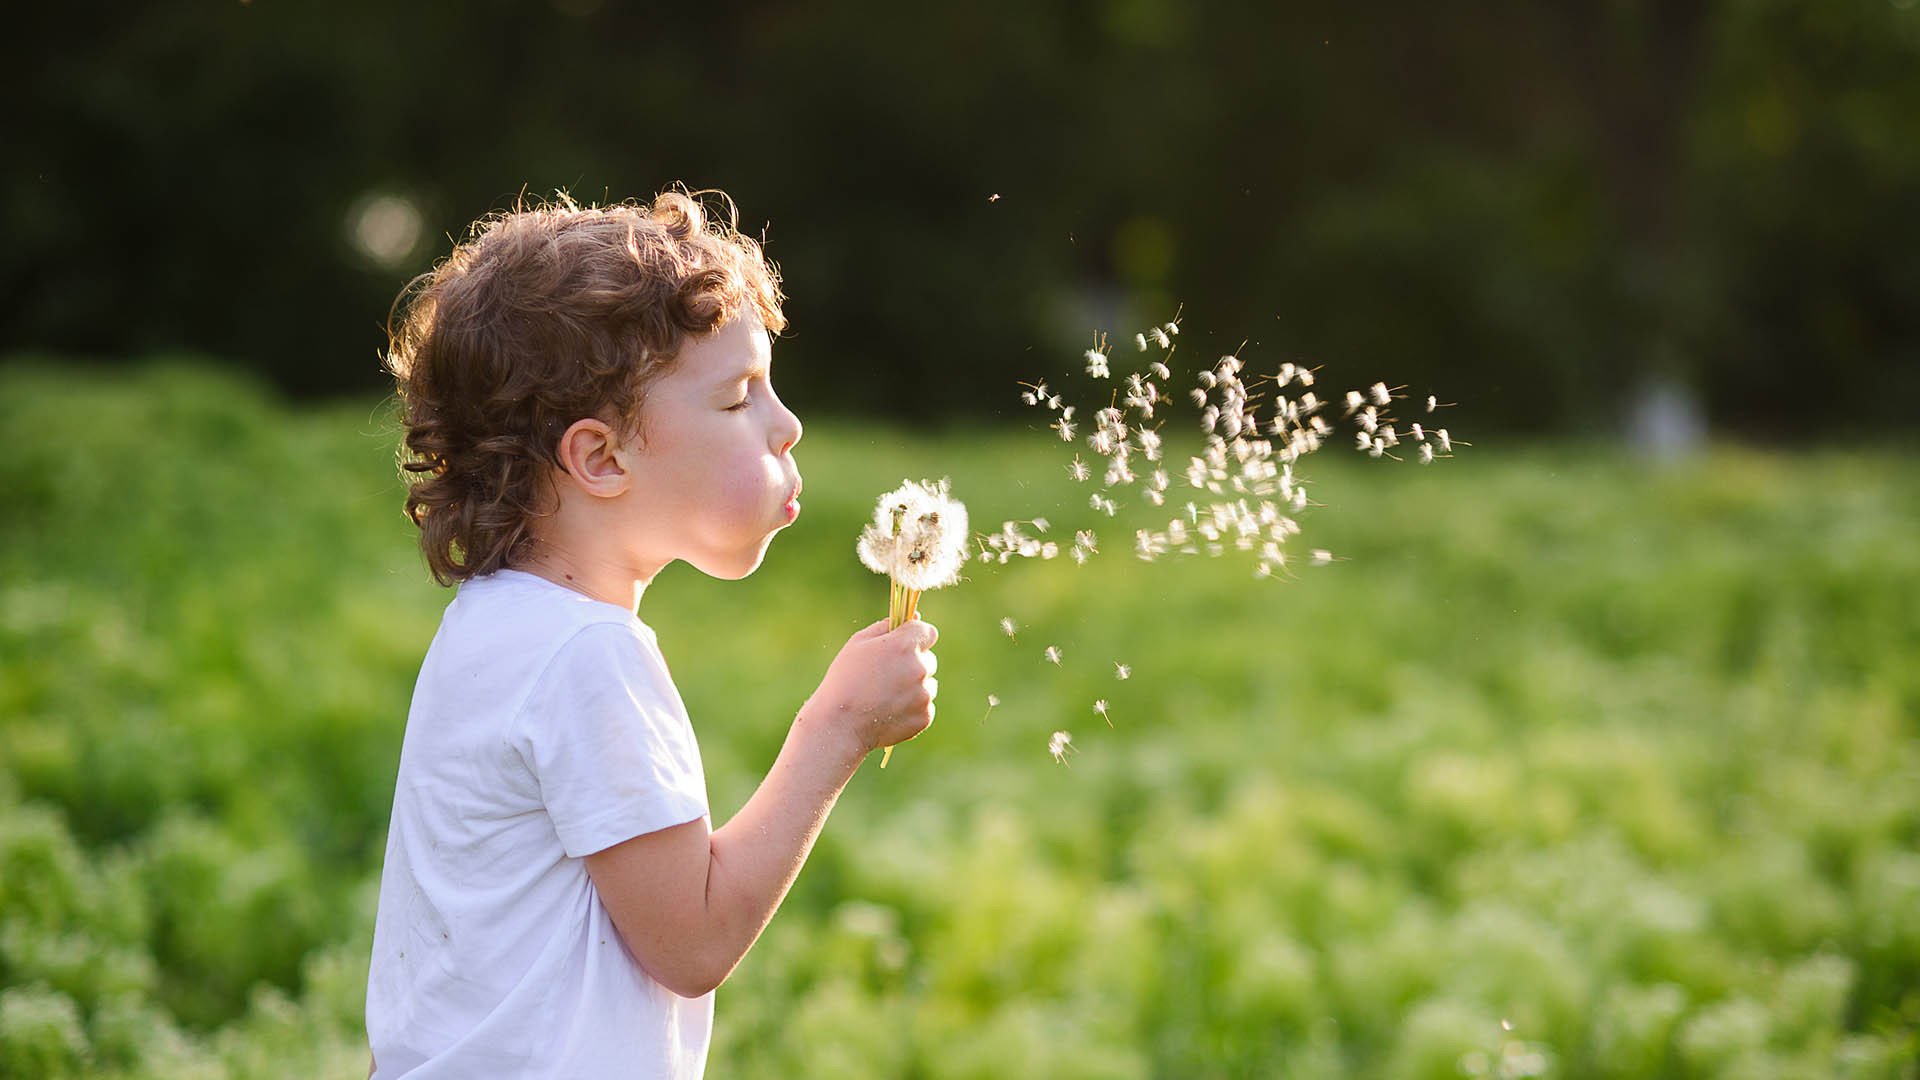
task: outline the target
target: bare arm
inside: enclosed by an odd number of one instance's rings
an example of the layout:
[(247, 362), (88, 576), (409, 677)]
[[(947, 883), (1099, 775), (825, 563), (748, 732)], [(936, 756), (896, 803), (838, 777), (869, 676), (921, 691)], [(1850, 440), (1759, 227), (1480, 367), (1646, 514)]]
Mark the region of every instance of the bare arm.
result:
[(587, 869), (625, 944), (651, 977), (679, 995), (699, 996), (722, 984), (765, 928), (798, 875), (836, 800), (869, 751), (916, 736), (932, 721), (934, 628), (917, 620), (889, 634), (881, 622), (854, 635), (836, 658), (819, 688), (800, 711), (772, 768), (745, 806), (723, 828), (712, 832), (704, 819), (636, 837), (586, 857)]

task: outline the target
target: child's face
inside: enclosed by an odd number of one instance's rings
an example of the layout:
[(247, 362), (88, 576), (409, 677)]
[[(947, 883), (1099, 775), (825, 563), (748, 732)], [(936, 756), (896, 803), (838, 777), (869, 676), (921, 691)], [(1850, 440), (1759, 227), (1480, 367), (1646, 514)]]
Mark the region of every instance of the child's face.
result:
[(712, 334), (686, 342), (670, 370), (650, 386), (641, 409), (641, 435), (626, 446), (634, 480), (628, 501), (635, 533), (662, 563), (681, 558), (711, 576), (728, 579), (744, 577), (758, 567), (775, 533), (797, 518), (800, 475), (791, 451), (803, 433), (800, 421), (775, 395), (770, 378), (771, 352), (769, 337), (758, 318), (748, 313)]

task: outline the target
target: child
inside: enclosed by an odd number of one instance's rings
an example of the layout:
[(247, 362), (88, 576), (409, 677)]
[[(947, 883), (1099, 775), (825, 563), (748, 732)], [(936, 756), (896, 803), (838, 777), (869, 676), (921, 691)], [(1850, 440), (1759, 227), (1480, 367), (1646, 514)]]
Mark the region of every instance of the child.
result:
[(935, 629), (917, 620), (889, 633), (883, 620), (852, 635), (791, 724), (783, 749), (753, 796), (725, 826), (712, 831), (698, 745), (653, 633), (635, 614), (646, 584), (677, 559), (725, 580), (752, 574), (775, 534), (799, 514), (800, 475), (791, 453), (803, 428), (772, 390), (770, 336), (785, 327), (776, 272), (732, 223), (711, 221), (693, 196), (670, 191), (646, 206), (582, 207), (566, 202), (493, 216), (410, 290), (387, 356), (403, 404), (410, 515), (436, 580), (460, 586), (424, 659), (407, 722), (379, 899), (366, 1012), (375, 1077), (696, 1077), (704, 1071), (715, 991), (762, 932), (799, 872), (837, 796), (869, 752), (915, 736), (933, 720)]

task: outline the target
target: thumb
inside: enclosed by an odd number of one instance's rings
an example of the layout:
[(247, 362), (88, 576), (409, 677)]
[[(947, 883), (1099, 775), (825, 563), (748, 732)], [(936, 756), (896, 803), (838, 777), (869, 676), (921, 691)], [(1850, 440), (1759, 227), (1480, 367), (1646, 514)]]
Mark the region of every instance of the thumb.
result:
[(850, 642), (866, 640), (886, 635), (889, 631), (889, 620), (883, 618), (857, 631), (849, 638)]

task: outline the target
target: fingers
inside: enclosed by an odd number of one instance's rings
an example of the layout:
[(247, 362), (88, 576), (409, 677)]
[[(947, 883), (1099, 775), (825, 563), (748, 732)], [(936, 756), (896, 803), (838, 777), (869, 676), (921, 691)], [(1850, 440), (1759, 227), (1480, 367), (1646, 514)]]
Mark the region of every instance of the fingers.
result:
[(937, 629), (931, 624), (916, 618), (902, 625), (897, 632), (915, 648), (921, 650), (931, 649), (937, 641), (939, 635)]
[(849, 641), (859, 641), (886, 635), (889, 631), (889, 619), (881, 619), (857, 631), (850, 637)]

